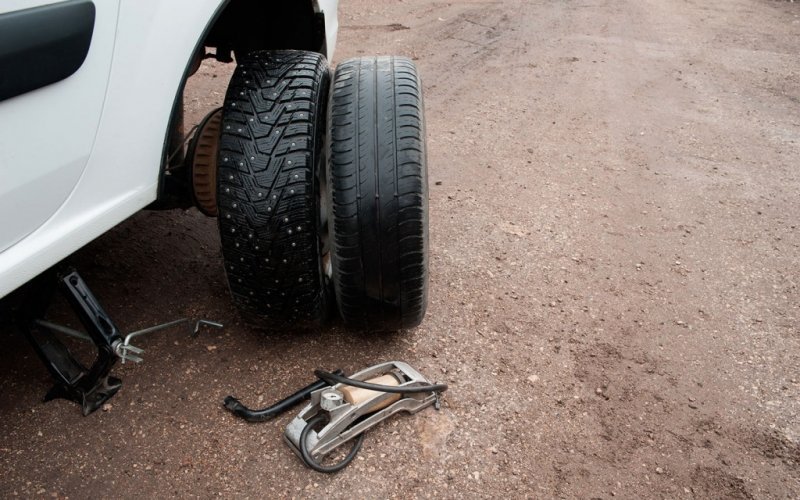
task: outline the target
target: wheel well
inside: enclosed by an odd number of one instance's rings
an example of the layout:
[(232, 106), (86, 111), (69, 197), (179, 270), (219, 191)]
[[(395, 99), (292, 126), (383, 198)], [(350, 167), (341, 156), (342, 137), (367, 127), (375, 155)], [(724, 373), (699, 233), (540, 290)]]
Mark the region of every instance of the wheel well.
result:
[(252, 0), (231, 0), (212, 27), (205, 40), (205, 46), (217, 48), (218, 53), (242, 53), (254, 50), (267, 49), (292, 49), (325, 52), (325, 37), (323, 16), (315, 11), (313, 0), (256, 1)]
[[(183, 167), (183, 152), (185, 139), (183, 127), (183, 95), (188, 78), (196, 72), (203, 58), (213, 57), (222, 62), (232, 62), (232, 55), (247, 53), (254, 50), (277, 49), (292, 49), (318, 52), (323, 54), (327, 53), (324, 16), (315, 9), (315, 0), (282, 0), (278, 1), (228, 0), (211, 21), (196, 49), (187, 62), (187, 67), (176, 98), (166, 137), (157, 200), (150, 208), (167, 208), (192, 206), (191, 195), (186, 192), (188, 174)], [(206, 56), (207, 48), (215, 49), (215, 53)]]

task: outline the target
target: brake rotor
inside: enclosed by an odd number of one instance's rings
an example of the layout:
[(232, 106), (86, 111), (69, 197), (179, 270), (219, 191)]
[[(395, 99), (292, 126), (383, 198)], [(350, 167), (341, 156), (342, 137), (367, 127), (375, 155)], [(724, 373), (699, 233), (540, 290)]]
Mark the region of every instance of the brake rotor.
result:
[(206, 116), (199, 126), (190, 151), (190, 158), (192, 169), (192, 186), (196, 205), (199, 210), (206, 215), (213, 217), (218, 216), (216, 189), (217, 191), (217, 161), (220, 139), (222, 116), (222, 108), (213, 111)]

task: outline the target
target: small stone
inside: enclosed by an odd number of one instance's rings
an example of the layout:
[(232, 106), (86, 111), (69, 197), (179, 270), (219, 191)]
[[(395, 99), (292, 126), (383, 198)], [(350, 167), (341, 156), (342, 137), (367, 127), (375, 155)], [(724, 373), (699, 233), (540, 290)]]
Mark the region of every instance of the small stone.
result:
[(659, 474), (663, 474), (664, 472), (663, 468), (659, 467), (658, 466), (655, 470), (656, 473)]
[(603, 393), (603, 389), (599, 387), (595, 389), (595, 393), (598, 395), (602, 395)]
[(114, 407), (109, 403), (105, 403), (102, 407), (102, 411), (106, 412), (111, 411), (111, 409)]
[(531, 375), (526, 379), (532, 384), (533, 384), (539, 381), (540, 377), (539, 376), (534, 374), (535, 375)]
[(217, 349), (217, 346), (215, 345), (207, 345), (206, 347), (207, 351), (211, 352)]

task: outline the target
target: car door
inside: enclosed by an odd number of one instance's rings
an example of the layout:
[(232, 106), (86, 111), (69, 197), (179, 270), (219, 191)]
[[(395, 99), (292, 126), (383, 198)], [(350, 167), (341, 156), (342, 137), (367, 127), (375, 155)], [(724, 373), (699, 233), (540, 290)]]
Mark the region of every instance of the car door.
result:
[(113, 52), (120, 0), (0, 0), (0, 215), (0, 253), (31, 233), (54, 214), (67, 199), (78, 182), (90, 156), (103, 107)]

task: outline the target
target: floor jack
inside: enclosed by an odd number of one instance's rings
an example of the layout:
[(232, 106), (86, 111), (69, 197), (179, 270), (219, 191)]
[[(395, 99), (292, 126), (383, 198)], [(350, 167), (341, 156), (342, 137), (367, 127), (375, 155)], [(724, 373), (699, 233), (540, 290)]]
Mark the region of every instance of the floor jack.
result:
[[(104, 310), (87, 285), (76, 271), (68, 270), (64, 272), (49, 271), (34, 279), (26, 290), (27, 294), (18, 317), (18, 324), (56, 382), (45, 397), (45, 401), (61, 398), (77, 402), (85, 416), (103, 406), (121, 387), (121, 380), (109, 374), (117, 359), (123, 363), (127, 361), (141, 362), (143, 350), (131, 344), (131, 338), (188, 322), (188, 319), (181, 319), (124, 335)], [(57, 291), (64, 296), (86, 330), (86, 333), (50, 322), (43, 319)], [(87, 368), (73, 357), (65, 345), (54, 335), (54, 331), (92, 342), (97, 349), (97, 354), (91, 366)], [(221, 324), (200, 319), (194, 326), (193, 335), (197, 334), (202, 324), (222, 328)]]
[[(342, 375), (340, 369), (332, 373), (316, 370), (315, 374), (319, 380), (295, 393), (291, 396), (264, 410), (251, 410), (242, 405), (237, 399), (230, 396), (224, 401), (225, 407), (248, 421), (262, 421), (273, 417), (306, 398), (310, 399), (308, 405), (288, 424), (283, 439), (308, 467), (320, 472), (332, 473), (343, 469), (354, 459), (362, 444), (366, 431), (398, 412), (415, 413), (431, 405), (440, 408), (440, 393), (448, 389), (446, 384), (432, 384), (420, 373), (404, 362), (387, 362), (363, 370), (348, 378)], [(334, 465), (325, 465), (321, 463), (324, 457), (340, 446), (355, 439), (355, 443), (343, 460)]]

